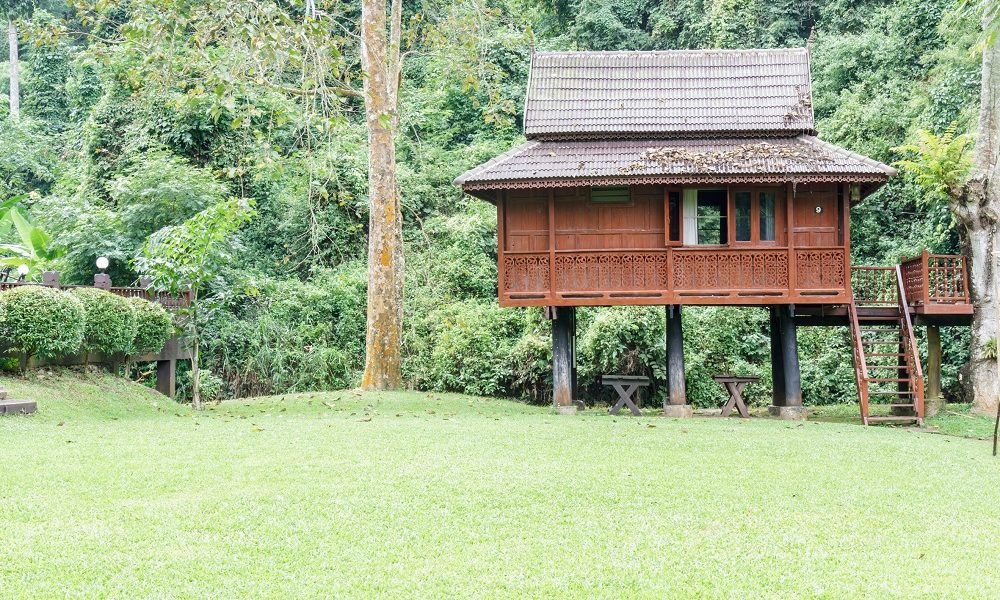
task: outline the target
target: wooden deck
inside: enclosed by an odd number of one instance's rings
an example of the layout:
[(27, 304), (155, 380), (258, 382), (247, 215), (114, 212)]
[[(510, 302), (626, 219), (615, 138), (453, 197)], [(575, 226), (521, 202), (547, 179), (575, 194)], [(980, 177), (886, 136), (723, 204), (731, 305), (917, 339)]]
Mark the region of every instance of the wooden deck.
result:
[[(899, 266), (902, 277), (904, 294), (914, 325), (927, 326), (970, 325), (974, 309), (969, 294), (967, 270), (964, 257), (953, 255), (935, 255), (925, 252), (920, 256), (902, 261)], [(899, 315), (899, 287), (896, 280), (896, 267), (870, 266), (853, 266), (852, 271), (852, 299), (858, 318), (863, 321), (895, 320)], [(849, 305), (796, 306), (796, 322), (801, 325), (840, 326), (849, 325)]]

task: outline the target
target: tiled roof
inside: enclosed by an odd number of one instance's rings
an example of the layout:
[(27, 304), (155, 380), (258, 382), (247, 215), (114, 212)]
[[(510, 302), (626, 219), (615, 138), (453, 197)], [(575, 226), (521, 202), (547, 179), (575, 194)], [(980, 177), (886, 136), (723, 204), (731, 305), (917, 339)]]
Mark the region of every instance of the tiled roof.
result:
[(814, 132), (808, 50), (802, 48), (785, 49), (634, 52), (544, 52), (533, 55), (525, 108), (525, 135), (530, 139), (560, 139), (590, 137), (643, 136), (768, 135), (791, 135)]
[(886, 165), (807, 135), (794, 137), (729, 138), (654, 140), (548, 141), (532, 140), (465, 173), (454, 181), (468, 190), (498, 189), (502, 188), (654, 182), (738, 182), (833, 181), (884, 182), (896, 172)]

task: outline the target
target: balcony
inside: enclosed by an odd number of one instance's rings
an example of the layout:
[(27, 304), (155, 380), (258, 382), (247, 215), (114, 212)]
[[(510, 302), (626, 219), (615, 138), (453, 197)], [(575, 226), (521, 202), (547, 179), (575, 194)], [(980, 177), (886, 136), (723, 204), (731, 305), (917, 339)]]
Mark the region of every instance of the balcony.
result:
[(833, 303), (849, 301), (850, 295), (846, 275), (848, 268), (844, 247), (824, 247), (807, 249), (769, 248), (742, 249), (734, 248), (675, 248), (623, 251), (506, 252), (502, 255), (500, 267), (500, 302), (506, 306), (650, 304), (685, 304), (748, 305), (802, 303)]

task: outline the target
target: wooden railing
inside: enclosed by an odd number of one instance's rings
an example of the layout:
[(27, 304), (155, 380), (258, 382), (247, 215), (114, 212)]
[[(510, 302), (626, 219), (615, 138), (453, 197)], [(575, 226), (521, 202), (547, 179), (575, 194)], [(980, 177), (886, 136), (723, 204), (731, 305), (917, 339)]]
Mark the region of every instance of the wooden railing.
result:
[(895, 269), (898, 289), (898, 305), (901, 316), (902, 336), (904, 351), (904, 356), (911, 378), (911, 383), (914, 387), (913, 392), (914, 409), (918, 419), (922, 420), (924, 416), (924, 381), (918, 346), (915, 338), (913, 326), (910, 314), (910, 305), (904, 283), (903, 268), (899, 264)]
[(901, 262), (901, 269), (907, 297), (913, 305), (948, 304), (966, 304), (970, 302), (967, 271), (965, 257), (958, 255), (942, 255), (930, 254), (925, 250), (921, 255)]
[[(113, 294), (124, 297), (134, 297), (157, 302), (169, 310), (177, 310), (190, 306), (190, 295), (187, 291), (176, 297), (163, 292), (157, 292), (148, 288), (136, 287), (110, 287), (105, 289)], [(45, 286), (63, 290), (69, 290), (74, 288), (91, 287), (93, 286), (63, 285), (57, 281), (53, 284), (36, 282), (5, 281), (0, 283), (0, 291), (27, 285)]]
[(786, 291), (790, 288), (788, 251), (784, 249), (757, 249), (753, 250), (729, 249), (681, 249), (673, 252), (671, 272), (673, 291), (684, 292), (774, 291)]
[(619, 299), (633, 298), (640, 303), (673, 303), (696, 297), (722, 304), (729, 295), (748, 303), (768, 303), (769, 297), (816, 302), (818, 298), (849, 299), (845, 248), (829, 247), (788, 250), (784, 248), (684, 248), (617, 250), (564, 250), (502, 253), (499, 266), (500, 298), (516, 303), (541, 304), (545, 301), (581, 301), (595, 305), (602, 299), (614, 304)]
[(896, 280), (896, 269), (892, 267), (860, 266), (854, 266), (851, 270), (851, 280), (854, 303), (859, 306), (889, 306), (898, 304), (898, 288)]

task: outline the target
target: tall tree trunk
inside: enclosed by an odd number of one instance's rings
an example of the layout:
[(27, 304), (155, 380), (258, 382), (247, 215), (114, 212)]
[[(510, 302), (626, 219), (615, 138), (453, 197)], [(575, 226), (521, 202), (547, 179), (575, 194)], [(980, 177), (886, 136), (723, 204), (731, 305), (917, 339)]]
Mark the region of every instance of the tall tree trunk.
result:
[(192, 408), (199, 411), (202, 407), (200, 395), (200, 384), (199, 351), (200, 349), (197, 310), (197, 298), (198, 290), (195, 288), (191, 290), (191, 311), (189, 316), (191, 320), (191, 328), (192, 338), (189, 343), (191, 344), (190, 350), (192, 385)]
[(967, 187), (967, 196), (955, 206), (955, 213), (967, 232), (967, 255), (970, 261), (970, 292), (976, 308), (972, 328), (971, 385), (973, 393), (973, 408), (976, 412), (990, 414), (996, 410), (999, 395), (996, 358), (987, 358), (987, 346), (997, 344), (998, 334), (997, 319), (1000, 300), (997, 296), (996, 266), (998, 259), (997, 227), (1000, 220), (1000, 174), (997, 162), (1000, 155), (1000, 61), (1000, 45), (994, 42), (983, 50), (982, 65), (981, 104), (972, 176)]
[(401, 0), (392, 0), (391, 29), (387, 41), (386, 0), (362, 0), (361, 55), (364, 78), (365, 111), (368, 134), (369, 232), (366, 361), (361, 388), (369, 390), (397, 389), (401, 383), (401, 355), (404, 266), (400, 204), (396, 174), (394, 139), (398, 123), (398, 90), (400, 75)]
[(15, 120), (19, 118), (20, 112), (19, 73), (18, 38), (18, 34), (15, 22), (10, 20), (8, 26), (9, 60), (9, 109), (10, 117)]

